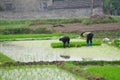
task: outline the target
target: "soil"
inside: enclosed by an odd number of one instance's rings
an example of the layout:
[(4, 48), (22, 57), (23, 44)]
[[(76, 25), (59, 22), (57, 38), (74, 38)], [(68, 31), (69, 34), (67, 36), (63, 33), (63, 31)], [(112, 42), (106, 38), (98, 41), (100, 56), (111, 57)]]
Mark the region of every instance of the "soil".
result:
[(98, 24), (94, 24), (86, 25), (78, 23), (70, 24), (59, 24), (63, 26), (62, 27), (60, 26), (53, 27), (54, 30), (58, 32), (75, 32), (80, 31), (78, 32), (89, 31), (97, 31), (110, 30), (120, 30), (120, 22), (116, 22), (118, 23), (110, 23)]

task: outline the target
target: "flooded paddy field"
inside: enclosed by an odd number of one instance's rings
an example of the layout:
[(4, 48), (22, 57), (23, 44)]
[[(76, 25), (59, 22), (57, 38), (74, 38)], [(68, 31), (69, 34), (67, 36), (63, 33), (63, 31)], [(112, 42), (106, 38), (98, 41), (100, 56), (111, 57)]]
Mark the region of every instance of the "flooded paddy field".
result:
[(78, 77), (69, 72), (68, 72), (64, 70), (62, 70), (56, 67), (57, 66), (51, 66), (53, 65), (49, 66), (44, 66), (42, 67), (39, 65), (35, 66), (31, 66), (33, 67), (25, 66), (21, 66), (23, 67), (19, 66), (17, 67), (13, 66), (4, 68), (0, 68), (0, 80), (85, 80), (84, 78), (80, 77)]
[[(118, 48), (111, 46), (110, 46), (106, 44), (102, 44), (101, 46), (97, 46), (87, 47), (86, 46), (82, 47), (66, 48), (52, 48), (51, 45), (52, 42), (60, 42), (57, 40), (34, 40), (32, 41), (9, 41), (1, 42), (0, 45), (0, 52), (1, 52), (11, 58), (15, 60), (16, 61), (24, 62), (41, 61), (73, 61), (90, 60), (120, 60), (120, 50)], [(64, 58), (60, 56), (62, 55), (69, 56), (69, 58)], [(70, 40), (73, 41), (75, 40)]]

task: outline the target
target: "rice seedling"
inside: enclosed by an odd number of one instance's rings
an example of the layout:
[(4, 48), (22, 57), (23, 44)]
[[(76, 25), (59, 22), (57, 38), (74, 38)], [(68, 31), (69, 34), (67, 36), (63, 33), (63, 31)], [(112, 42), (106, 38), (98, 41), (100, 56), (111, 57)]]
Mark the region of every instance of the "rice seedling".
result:
[[(78, 41), (74, 42), (76, 41), (71, 41), (70, 43), (70, 47), (79, 47), (86, 46), (86, 42), (84, 41)], [(59, 42), (53, 42), (52, 44), (51, 42), (51, 47), (54, 48), (58, 48), (63, 47), (63, 43)], [(99, 39), (98, 41), (94, 40), (93, 43), (93, 45), (101, 45), (101, 41)], [(67, 45), (67, 44), (66, 43), (66, 45)]]
[(44, 66), (42, 67), (38, 66), (40, 67), (33, 66), (35, 67), (23, 66), (19, 68), (21, 69), (19, 69), (14, 66), (13, 65), (14, 69), (9, 68), (8, 70), (4, 69), (5, 68), (0, 68), (0, 80), (85, 80), (84, 78), (76, 77), (72, 74), (63, 70), (60, 69), (55, 66), (54, 67), (52, 66)]

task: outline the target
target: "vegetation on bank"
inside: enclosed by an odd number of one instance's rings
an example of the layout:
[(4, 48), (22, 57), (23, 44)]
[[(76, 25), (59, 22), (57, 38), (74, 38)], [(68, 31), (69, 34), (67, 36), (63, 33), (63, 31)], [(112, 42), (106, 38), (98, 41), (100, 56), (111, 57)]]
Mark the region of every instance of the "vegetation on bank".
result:
[(76, 34), (68, 33), (70, 34), (66, 33), (52, 33), (50, 34), (14, 34), (4, 35), (0, 35), (0, 40), (10, 40), (23, 39), (29, 39), (27, 40), (32, 39), (30, 40), (34, 39), (32, 40), (37, 39), (46, 39), (59, 38), (59, 37), (64, 35), (65, 36), (69, 36), (71, 38), (75, 38), (76, 36)]
[(43, 33), (47, 34), (48, 33), (52, 33), (54, 31), (50, 30), (47, 30), (47, 28), (37, 28), (33, 29), (25, 27), (17, 28), (11, 28), (13, 27), (10, 28), (0, 29), (0, 34), (6, 34), (4, 35), (11, 34), (39, 34)]
[[(85, 41), (81, 41), (80, 43), (80, 41), (76, 41), (75, 43), (75, 41), (71, 41), (70, 43), (70, 47), (79, 47), (86, 46), (86, 42)], [(53, 42), (52, 44), (51, 42), (51, 47), (54, 48), (59, 48), (63, 47), (63, 43), (61, 42)], [(94, 40), (93, 43), (94, 46), (99, 45), (101, 45), (101, 41), (99, 40)], [(67, 47), (67, 44), (66, 45)]]
[[(44, 36), (49, 35), (51, 37), (52, 34), (54, 36), (55, 34), (55, 36), (59, 34), (60, 36), (65, 35), (67, 34), (68, 36), (72, 34), (75, 35), (76, 33), (76, 36), (79, 36), (81, 32), (77, 32), (76, 30), (76, 32), (68, 33), (58, 33), (48, 30), (44, 28), (38, 28), (34, 29), (26, 28), (17, 28), (13, 29), (9, 28), (11, 29), (5, 29), (2, 31), (0, 31), (0, 39), (5, 38), (5, 36), (10, 36), (12, 39), (11, 35), (15, 37), (16, 34), (16, 39), (18, 35), (22, 35), (26, 37), (27, 38), (28, 38), (30, 37), (26, 36), (27, 35), (31, 36), (30, 35), (32, 36), (30, 38), (32, 38), (32, 37), (35, 38), (34, 36), (31, 35), (37, 35), (36, 36), (39, 34), (40, 36), (42, 34), (43, 35), (44, 33)], [(116, 38), (120, 36), (120, 30), (117, 30), (113, 31), (93, 31), (95, 39), (96, 38), (106, 38), (104, 37), (112, 38)], [(21, 38), (23, 37), (18, 37)]]
[(115, 30), (113, 31), (93, 31), (95, 39), (96, 38), (108, 38), (112, 39), (119, 38), (120, 34), (120, 30)]
[[(38, 34), (55, 34), (53, 33), (57, 34), (56, 33), (53, 28), (50, 29), (46, 28), (50, 26), (51, 25), (45, 25), (47, 24), (51, 24), (52, 27), (52, 25), (56, 24), (60, 24), (75, 23), (91, 24), (102, 23), (112, 22), (116, 22), (120, 21), (120, 17), (119, 16), (115, 17), (116, 16), (112, 17), (114, 16), (108, 18), (102, 19), (97, 19), (81, 18), (74, 18), (66, 19), (68, 18), (62, 19), (57, 19), (59, 18), (55, 19), (33, 19), (29, 20), (31, 19), (15, 20), (0, 20), (0, 39), (6, 39), (4, 38), (8, 39), (8, 36), (10, 36), (9, 38), (11, 37), (12, 39), (16, 38), (39, 38), (38, 35)], [(94, 31), (92, 32), (96, 35), (93, 37), (97, 38), (112, 37), (116, 37), (120, 36), (120, 30), (115, 30), (117, 31)], [(80, 32), (73, 32), (71, 33), (77, 33), (75, 34), (80, 35)], [(23, 36), (20, 35), (23, 34)], [(52, 37), (50, 35), (48, 36)], [(18, 36), (19, 34), (19, 37)]]
[[(3, 34), (5, 35), (1, 34), (0, 35), (0, 39), (10, 39), (14, 40), (18, 38), (31, 38), (32, 39), (37, 38), (35, 39), (41, 38), (39, 39), (43, 39), (47, 38), (45, 39), (50, 38), (48, 39), (56, 37), (59, 38), (59, 37), (64, 35), (65, 36), (69, 36), (71, 38), (79, 38), (80, 36), (80, 32), (75, 32), (73, 33), (48, 33), (34, 34), (11, 34), (7, 35)], [(94, 35), (94, 38), (106, 38), (106, 37), (111, 39), (115, 38), (114, 39), (119, 37), (120, 35), (120, 30), (115, 30), (117, 31), (93, 31)]]
[(94, 74), (100, 75), (106, 78), (106, 80), (119, 80), (120, 78), (119, 73), (120, 75), (120, 66), (90, 66), (92, 67), (88, 67), (87, 70), (87, 71), (92, 73), (93, 74)]
[[(118, 71), (120, 67), (119, 64), (120, 66), (120, 61), (77, 61), (73, 62), (75, 61), (71, 62), (72, 61), (68, 62), (67, 61), (67, 65), (68, 65), (70, 66), (66, 66), (68, 67), (64, 69), (68, 70), (69, 68), (69, 72), (70, 71), (75, 74), (78, 75), (76, 74), (84, 76), (89, 80), (119, 80), (120, 76), (119, 75), (120, 71)], [(64, 68), (64, 66), (62, 67)], [(70, 65), (71, 64), (71, 67)]]
[(81, 18), (83, 17), (77, 18), (57, 18), (51, 19), (47, 18), (43, 19), (28, 19), (14, 20), (15, 19), (11, 20), (0, 20), (0, 26), (10, 26), (8, 27), (16, 26), (20, 27), (21, 26), (30, 26), (35, 25), (50, 24), (61, 24), (76, 23), (91, 24), (105, 23), (118, 22), (120, 21), (120, 17), (118, 16), (109, 16), (106, 18), (98, 19), (94, 18), (96, 19), (92, 18), (94, 19), (86, 18)]
[(114, 43), (115, 46), (120, 48), (120, 39), (116, 39), (115, 38)]
[(0, 54), (0, 63), (7, 62), (14, 62), (14, 60), (5, 55), (1, 53)]
[[(75, 61), (73, 62), (69, 62), (77, 66), (83, 66), (84, 70), (88, 72), (87, 73), (90, 77), (90, 74), (95, 75), (88, 78), (91, 80), (119, 80), (120, 78), (119, 73), (120, 75), (120, 70), (119, 72), (120, 68), (120, 61), (81, 61), (77, 62), (79, 61)], [(102, 79), (94, 79), (99, 77), (100, 77), (100, 75)]]

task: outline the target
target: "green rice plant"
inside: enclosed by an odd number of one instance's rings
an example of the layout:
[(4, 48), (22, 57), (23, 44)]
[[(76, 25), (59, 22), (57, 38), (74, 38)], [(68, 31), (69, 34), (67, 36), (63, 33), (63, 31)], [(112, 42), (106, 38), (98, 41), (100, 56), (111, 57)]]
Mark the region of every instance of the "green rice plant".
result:
[(92, 67), (88, 67), (87, 70), (87, 71), (92, 73), (95, 74), (100, 75), (106, 78), (106, 80), (119, 80), (120, 78), (119, 73), (120, 75), (120, 66), (90, 66)]
[(85, 79), (80, 77), (80, 76), (77, 77), (73, 76), (75, 75), (69, 72), (58, 68), (58, 67), (50, 65), (36, 67), (34, 64), (34, 67), (24, 66), (20, 66), (19, 70), (18, 68), (15, 67), (17, 66), (13, 66), (13, 69), (12, 69), (8, 67), (8, 68), (7, 70), (2, 67), (1, 69), (0, 67), (0, 80), (14, 80), (12, 79), (19, 80), (87, 80)]
[(1, 53), (0, 54), (0, 62), (14, 62), (14, 60), (5, 55)]
[[(74, 42), (76, 41), (72, 42), (74, 41), (70, 42), (70, 47), (77, 47), (86, 46), (86, 42), (84, 41), (80, 41), (82, 42), (78, 41)], [(54, 48), (59, 48), (63, 47), (63, 43), (61, 42), (53, 42), (52, 44), (51, 42), (51, 47)], [(94, 40), (93, 43), (93, 45), (101, 45), (101, 41), (99, 40)], [(67, 45), (67, 44), (66, 43), (66, 45)]]

